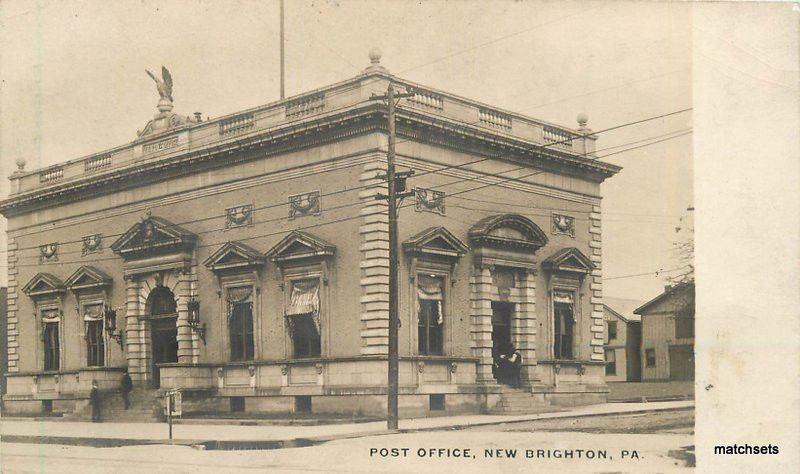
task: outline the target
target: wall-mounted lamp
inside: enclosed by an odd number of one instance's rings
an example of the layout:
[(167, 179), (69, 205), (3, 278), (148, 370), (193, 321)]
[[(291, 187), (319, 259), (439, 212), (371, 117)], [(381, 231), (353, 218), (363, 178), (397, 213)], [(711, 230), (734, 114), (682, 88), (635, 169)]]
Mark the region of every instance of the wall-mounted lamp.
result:
[(206, 332), (206, 324), (200, 322), (200, 301), (193, 296), (190, 299), (187, 304), (188, 312), (188, 322), (190, 327), (198, 334), (204, 345), (206, 345), (206, 340), (205, 336)]
[(123, 344), (122, 339), (122, 335), (121, 331), (117, 331), (117, 313), (115, 309), (111, 306), (105, 305), (103, 313), (104, 327), (106, 332), (108, 336), (112, 338), (122, 347)]

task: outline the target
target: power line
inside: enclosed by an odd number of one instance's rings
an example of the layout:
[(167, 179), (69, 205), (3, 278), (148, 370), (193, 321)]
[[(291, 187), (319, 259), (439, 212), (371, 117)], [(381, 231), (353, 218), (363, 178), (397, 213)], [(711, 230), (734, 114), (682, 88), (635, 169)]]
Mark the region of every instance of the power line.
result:
[(624, 275), (611, 277), (604, 277), (603, 282), (611, 280), (631, 278), (636, 277), (653, 275), (658, 276), (662, 274), (677, 271), (683, 268), (674, 268), (666, 270), (660, 269), (654, 272), (641, 273), (635, 274)]

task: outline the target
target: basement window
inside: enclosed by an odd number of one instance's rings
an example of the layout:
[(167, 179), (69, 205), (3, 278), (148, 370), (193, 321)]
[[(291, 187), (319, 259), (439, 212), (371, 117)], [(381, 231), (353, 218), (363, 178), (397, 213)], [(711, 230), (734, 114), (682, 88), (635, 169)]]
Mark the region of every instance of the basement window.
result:
[(240, 413), (245, 411), (245, 397), (230, 397), (230, 411), (233, 413)]
[(295, 413), (312, 413), (312, 401), (311, 396), (295, 396)]
[(445, 411), (445, 394), (430, 394), (429, 397), (429, 411)]

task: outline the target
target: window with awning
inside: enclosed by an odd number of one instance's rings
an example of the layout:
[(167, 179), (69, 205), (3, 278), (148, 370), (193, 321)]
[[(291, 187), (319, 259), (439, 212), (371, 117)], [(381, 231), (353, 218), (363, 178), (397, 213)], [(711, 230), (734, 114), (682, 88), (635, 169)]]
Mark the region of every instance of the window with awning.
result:
[(417, 279), (418, 334), (418, 351), (420, 355), (443, 355), (444, 304), (444, 278), (434, 275), (418, 274)]
[(285, 311), (287, 325), (292, 337), (294, 358), (312, 357), (319, 357), (321, 353), (321, 340), (320, 303), (319, 290), (320, 282), (319, 278), (291, 280), (291, 292), (288, 306)]

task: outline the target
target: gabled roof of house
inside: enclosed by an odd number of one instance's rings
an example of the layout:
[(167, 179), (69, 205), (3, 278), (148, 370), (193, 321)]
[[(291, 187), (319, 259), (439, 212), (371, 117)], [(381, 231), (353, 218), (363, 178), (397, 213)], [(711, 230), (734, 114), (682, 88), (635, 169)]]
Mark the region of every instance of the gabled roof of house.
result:
[(641, 316), (632, 312), (637, 308), (642, 305), (643, 301), (635, 299), (619, 298), (603, 296), (603, 303), (604, 307), (619, 317), (627, 322), (641, 322)]
[(633, 312), (640, 315), (646, 312), (655, 305), (676, 294), (686, 289), (694, 289), (694, 283), (681, 283), (673, 286), (654, 298), (635, 309)]

